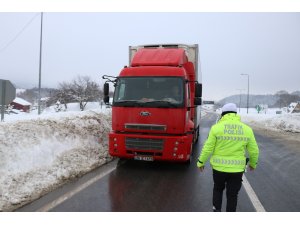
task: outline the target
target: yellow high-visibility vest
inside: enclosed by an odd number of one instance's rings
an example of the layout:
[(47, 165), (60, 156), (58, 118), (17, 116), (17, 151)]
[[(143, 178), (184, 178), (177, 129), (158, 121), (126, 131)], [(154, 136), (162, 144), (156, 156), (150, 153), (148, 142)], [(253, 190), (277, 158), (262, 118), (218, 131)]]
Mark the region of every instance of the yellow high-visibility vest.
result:
[(256, 168), (259, 154), (259, 150), (252, 129), (248, 126), (240, 121), (240, 116), (234, 113), (228, 113), (219, 120), (217, 124), (213, 125), (209, 133), (209, 135), (203, 147), (196, 166), (200, 167), (204, 165), (208, 159), (211, 154), (212, 154), (210, 161), (211, 165), (215, 170), (223, 172), (244, 172), (246, 164), (246, 160), (245, 151), (247, 151), (250, 159), (249, 163), (251, 167)]

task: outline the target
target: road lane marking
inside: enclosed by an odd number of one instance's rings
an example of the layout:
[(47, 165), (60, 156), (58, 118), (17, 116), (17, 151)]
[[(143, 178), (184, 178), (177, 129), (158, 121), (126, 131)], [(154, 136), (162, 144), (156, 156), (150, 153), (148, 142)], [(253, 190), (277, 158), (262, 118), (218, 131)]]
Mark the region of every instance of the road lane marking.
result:
[(106, 170), (102, 172), (98, 175), (94, 177), (77, 187), (71, 191), (66, 193), (53, 201), (36, 210), (38, 212), (45, 212), (49, 211), (59, 205), (73, 196), (99, 180), (116, 169), (117, 167), (117, 163), (114, 163), (114, 165)]
[(266, 211), (261, 203), (258, 198), (250, 184), (247, 179), (245, 175), (243, 175), (243, 185), (249, 198), (252, 203), (254, 207), (257, 212), (266, 212)]

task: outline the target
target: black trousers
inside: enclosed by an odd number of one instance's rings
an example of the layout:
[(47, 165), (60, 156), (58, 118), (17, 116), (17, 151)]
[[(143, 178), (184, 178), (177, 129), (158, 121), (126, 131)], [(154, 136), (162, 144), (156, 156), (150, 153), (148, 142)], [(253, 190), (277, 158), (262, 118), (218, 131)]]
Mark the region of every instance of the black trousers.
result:
[(238, 195), (240, 188), (241, 190), (243, 172), (233, 173), (220, 172), (220, 171), (213, 170), (213, 179), (214, 183), (213, 194), (213, 205), (216, 211), (221, 211), (222, 204), (223, 192), (226, 186), (226, 194), (227, 200), (226, 211), (229, 212), (234, 212), (236, 211)]

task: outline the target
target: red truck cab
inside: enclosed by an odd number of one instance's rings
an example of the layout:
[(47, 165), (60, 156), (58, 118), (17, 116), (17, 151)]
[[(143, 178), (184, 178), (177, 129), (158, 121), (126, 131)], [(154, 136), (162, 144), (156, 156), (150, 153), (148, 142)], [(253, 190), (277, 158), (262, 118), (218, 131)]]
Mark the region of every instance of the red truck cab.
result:
[[(122, 158), (130, 158), (149, 161), (157, 160), (178, 161), (190, 161), (193, 143), (197, 141), (199, 133), (199, 111), (196, 106), (201, 104), (201, 99), (202, 85), (198, 83), (197, 68), (198, 70), (198, 45), (145, 45), (143, 46), (129, 47), (130, 66), (123, 68), (118, 77), (113, 81), (115, 88), (112, 106), (112, 130), (109, 136), (109, 151), (110, 155)], [(108, 104), (108, 83), (106, 82), (104, 90), (104, 100)], [(189, 59), (188, 54), (192, 55), (192, 61)]]

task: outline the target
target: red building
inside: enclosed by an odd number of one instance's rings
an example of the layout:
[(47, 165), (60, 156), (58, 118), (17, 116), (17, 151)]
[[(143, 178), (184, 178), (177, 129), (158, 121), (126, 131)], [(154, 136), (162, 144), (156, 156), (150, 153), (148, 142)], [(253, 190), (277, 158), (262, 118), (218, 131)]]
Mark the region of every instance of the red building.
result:
[(16, 97), (10, 105), (12, 105), (14, 109), (21, 110), (19, 111), (29, 112), (32, 104), (21, 98), (17, 97)]

